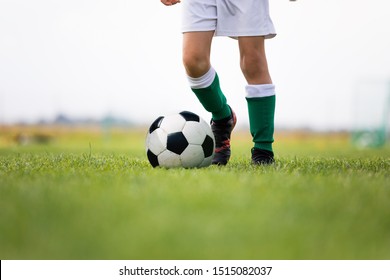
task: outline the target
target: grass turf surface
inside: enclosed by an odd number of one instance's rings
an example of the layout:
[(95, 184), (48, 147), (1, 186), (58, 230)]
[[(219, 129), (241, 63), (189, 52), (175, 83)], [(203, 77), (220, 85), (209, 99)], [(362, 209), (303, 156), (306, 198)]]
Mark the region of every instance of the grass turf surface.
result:
[[(346, 136), (293, 134), (276, 136), (276, 165), (266, 167), (255, 167), (250, 164), (250, 140), (245, 133), (237, 133), (232, 137), (233, 155), (229, 166), (200, 169), (154, 169), (148, 164), (144, 150), (144, 131), (115, 131), (103, 134), (98, 130), (85, 130), (52, 129), (43, 132), (49, 135), (51, 140), (44, 145), (32, 142), (24, 146), (14, 144), (16, 129), (2, 129), (0, 140), (0, 259), (390, 259), (390, 147), (374, 150), (358, 150), (350, 146)], [(38, 133), (33, 129), (28, 133)]]

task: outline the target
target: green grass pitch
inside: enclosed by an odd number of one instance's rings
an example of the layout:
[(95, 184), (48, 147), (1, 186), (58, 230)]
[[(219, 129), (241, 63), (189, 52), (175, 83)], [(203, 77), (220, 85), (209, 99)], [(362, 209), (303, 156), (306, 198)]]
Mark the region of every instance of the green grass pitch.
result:
[[(148, 164), (144, 149), (146, 130), (116, 130), (103, 132), (99, 129), (35, 128), (19, 128), (1, 127), (0, 132), (0, 259), (276, 259), (390, 259), (390, 150), (389, 146), (375, 150), (359, 150), (351, 146), (346, 135), (277, 134), (275, 143), (276, 165), (267, 167), (255, 167), (250, 164), (250, 139), (245, 132), (235, 132), (232, 141), (232, 159), (228, 166), (199, 169), (154, 169)], [(24, 136), (18, 133), (27, 129)]]

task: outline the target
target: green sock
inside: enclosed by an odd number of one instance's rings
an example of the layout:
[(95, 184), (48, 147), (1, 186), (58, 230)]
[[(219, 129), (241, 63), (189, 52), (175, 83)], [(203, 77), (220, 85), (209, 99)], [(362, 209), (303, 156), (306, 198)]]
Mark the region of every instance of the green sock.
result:
[(207, 111), (212, 113), (212, 120), (220, 120), (229, 117), (231, 114), (230, 108), (227, 104), (227, 100), (220, 87), (218, 75), (215, 73), (215, 77), (211, 85), (205, 88), (196, 89), (192, 88), (192, 90), (195, 94), (200, 102)]
[(255, 148), (263, 149), (264, 150), (273, 151), (272, 147), (274, 130), (274, 120), (275, 106), (276, 100), (275, 95), (271, 96), (255, 98), (246, 98), (247, 100), (248, 109), (250, 126), (250, 131), (252, 135)]

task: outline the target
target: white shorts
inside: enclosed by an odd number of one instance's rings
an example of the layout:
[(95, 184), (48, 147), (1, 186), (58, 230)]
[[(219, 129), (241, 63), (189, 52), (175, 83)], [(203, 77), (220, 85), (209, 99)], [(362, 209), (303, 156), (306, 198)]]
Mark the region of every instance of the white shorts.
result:
[(215, 36), (227, 36), (231, 37), (250, 36), (263, 36), (266, 38), (273, 38), (276, 34), (274, 26), (269, 14), (269, 4), (268, 0), (182, 0), (183, 7), (182, 16), (182, 32), (211, 31), (215, 31)]

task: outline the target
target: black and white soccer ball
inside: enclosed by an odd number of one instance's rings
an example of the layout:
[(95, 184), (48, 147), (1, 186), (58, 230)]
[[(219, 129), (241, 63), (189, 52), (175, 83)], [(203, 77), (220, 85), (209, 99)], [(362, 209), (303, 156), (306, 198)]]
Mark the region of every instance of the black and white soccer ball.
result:
[(210, 165), (214, 156), (215, 142), (211, 127), (201, 117), (194, 113), (188, 111), (184, 111), (177, 114), (159, 117), (152, 123), (149, 129), (146, 140), (146, 148), (148, 160), (153, 167), (176, 168), (174, 167), (195, 168), (206, 167)]

